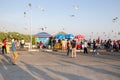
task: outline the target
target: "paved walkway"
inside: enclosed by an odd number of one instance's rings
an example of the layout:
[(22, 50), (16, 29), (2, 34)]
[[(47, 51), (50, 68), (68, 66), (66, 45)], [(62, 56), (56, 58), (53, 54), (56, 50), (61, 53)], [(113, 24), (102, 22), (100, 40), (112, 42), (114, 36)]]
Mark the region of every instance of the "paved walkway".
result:
[(24, 51), (19, 51), (19, 57), (17, 63), (17, 65), (12, 65), (10, 60), (11, 54), (7, 55), (0, 55), (0, 80), (120, 80), (120, 56), (118, 52), (117, 55), (110, 55), (106, 54), (102, 55), (90, 54), (86, 55), (82, 53), (78, 53), (76, 58), (67, 57), (65, 53), (55, 52), (46, 52), (30, 51), (32, 52)]

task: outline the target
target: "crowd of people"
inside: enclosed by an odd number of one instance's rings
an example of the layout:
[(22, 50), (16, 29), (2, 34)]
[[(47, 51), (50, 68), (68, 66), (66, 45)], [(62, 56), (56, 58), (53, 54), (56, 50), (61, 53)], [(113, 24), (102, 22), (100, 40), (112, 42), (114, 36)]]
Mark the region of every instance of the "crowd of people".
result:
[(80, 40), (72, 39), (74, 40), (70, 39), (66, 40), (65, 39), (61, 40), (58, 40), (54, 39), (53, 42), (53, 46), (52, 44), (53, 48), (62, 49), (60, 50), (65, 50), (66, 48), (67, 52), (67, 54), (68, 56), (71, 51), (72, 55), (72, 58), (74, 53), (75, 53), (75, 58), (76, 56), (76, 49), (80, 49), (84, 50), (84, 52), (83, 50), (84, 54), (88, 54), (88, 49), (92, 49), (94, 53), (99, 54), (98, 50), (101, 49), (108, 50), (119, 51), (120, 49), (120, 41), (119, 40), (117, 41), (109, 39), (107, 40), (103, 40), (95, 39), (97, 40), (93, 39), (93, 41), (89, 40), (82, 39)]
[(107, 40), (103, 40), (105, 41), (101, 40), (101, 41), (97, 40), (93, 40), (93, 49), (97, 48), (104, 49), (113, 49), (117, 51), (118, 50), (120, 50), (120, 41), (117, 41), (109, 39)]
[[(89, 49), (92, 49), (94, 53), (99, 54), (99, 51), (97, 50), (101, 49), (110, 50), (119, 51), (120, 49), (120, 40), (118, 41), (112, 40), (110, 39), (102, 41), (104, 40), (95, 39), (97, 40), (93, 39), (93, 41), (89, 40), (81, 39), (64, 39), (60, 40), (59, 38), (59, 40), (55, 39), (54, 38), (51, 42), (50, 48), (55, 49), (61, 49), (63, 51), (67, 51), (66, 55), (69, 56), (71, 52), (71, 57), (74, 58), (76, 57), (76, 49), (80, 49), (84, 51), (83, 52), (84, 54), (88, 54), (89, 52), (88, 48)], [(14, 39), (10, 40), (12, 41), (11, 45), (11, 50), (10, 48), (10, 46), (8, 44), (6, 39), (5, 38), (2, 42), (2, 54), (6, 54), (10, 53), (10, 50), (12, 51), (13, 55), (13, 64), (15, 64), (15, 62), (18, 56), (18, 54), (16, 50), (17, 47), (22, 48), (24, 48), (25, 42), (23, 38), (20, 40)], [(41, 40), (38, 44), (38, 45), (41, 51), (42, 48), (43, 49), (44, 44)], [(48, 48), (47, 46), (46, 48)]]

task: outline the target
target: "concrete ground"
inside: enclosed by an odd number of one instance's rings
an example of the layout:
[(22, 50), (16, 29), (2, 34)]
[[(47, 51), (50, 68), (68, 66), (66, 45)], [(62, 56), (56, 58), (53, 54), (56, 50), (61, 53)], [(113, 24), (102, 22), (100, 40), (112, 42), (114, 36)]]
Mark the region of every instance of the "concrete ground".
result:
[(89, 54), (77, 53), (77, 57), (75, 58), (71, 58), (71, 56), (66, 56), (66, 53), (56, 52), (45, 52), (39, 51), (41, 52), (35, 51), (18, 51), (19, 55), (19, 57), (16, 63), (18, 65), (12, 65), (11, 62), (11, 54), (4, 55), (0, 55), (0, 80), (120, 80), (120, 53), (103, 53), (99, 55), (91, 53)]

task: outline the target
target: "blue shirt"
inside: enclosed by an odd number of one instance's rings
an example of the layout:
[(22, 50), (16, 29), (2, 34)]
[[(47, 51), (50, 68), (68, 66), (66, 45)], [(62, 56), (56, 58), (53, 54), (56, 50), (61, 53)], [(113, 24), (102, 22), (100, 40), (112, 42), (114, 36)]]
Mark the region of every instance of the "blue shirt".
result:
[(15, 42), (12, 42), (12, 50), (13, 52), (16, 51), (16, 46), (15, 48), (16, 44)]

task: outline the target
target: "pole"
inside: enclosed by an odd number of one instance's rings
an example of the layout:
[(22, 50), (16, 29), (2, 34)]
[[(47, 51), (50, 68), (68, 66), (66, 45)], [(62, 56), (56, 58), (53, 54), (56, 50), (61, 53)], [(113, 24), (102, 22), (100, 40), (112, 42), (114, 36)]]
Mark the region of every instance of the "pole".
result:
[(30, 11), (30, 49), (32, 49), (32, 7), (31, 3), (29, 3)]

